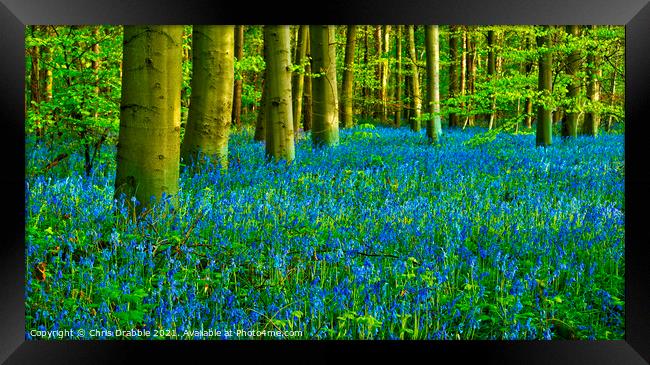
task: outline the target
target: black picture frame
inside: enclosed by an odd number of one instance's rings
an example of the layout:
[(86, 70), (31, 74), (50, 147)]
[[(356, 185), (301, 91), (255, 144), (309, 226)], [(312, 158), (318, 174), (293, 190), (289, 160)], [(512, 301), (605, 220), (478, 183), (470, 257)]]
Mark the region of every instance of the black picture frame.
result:
[[(249, 1), (112, 0), (107, 1), (59, 0), (0, 0), (0, 112), (5, 138), (0, 148), (5, 173), (0, 175), (1, 196), (4, 213), (0, 253), (0, 360), (10, 364), (127, 363), (142, 361), (153, 364), (178, 358), (187, 362), (199, 355), (218, 362), (233, 356), (232, 362), (253, 363), (251, 356), (265, 362), (329, 363), (344, 362), (359, 355), (366, 362), (394, 357), (406, 360), (416, 356), (426, 361), (481, 362), (505, 364), (642, 364), (650, 362), (650, 256), (650, 231), (645, 227), (650, 187), (650, 170), (645, 159), (648, 149), (648, 113), (643, 113), (650, 104), (650, 4), (645, 0), (534, 0), (469, 0), (437, 2), (423, 0), (407, 1), (357, 1), (333, 0), (326, 3), (287, 1), (253, 3)], [(626, 25), (626, 121), (625, 150), (626, 249), (625, 340), (613, 341), (208, 341), (26, 341), (24, 326), (24, 242), (25, 212), (24, 80), (25, 70), (24, 26), (32, 24), (146, 24), (158, 24), (480, 24), (609, 24)]]

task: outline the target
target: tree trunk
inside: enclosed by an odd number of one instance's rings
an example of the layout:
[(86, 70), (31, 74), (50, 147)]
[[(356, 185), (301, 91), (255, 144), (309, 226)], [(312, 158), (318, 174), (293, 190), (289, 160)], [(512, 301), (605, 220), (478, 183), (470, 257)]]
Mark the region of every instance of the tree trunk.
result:
[[(458, 26), (453, 25), (449, 27), (449, 46), (450, 50), (449, 73), (449, 98), (455, 98), (459, 96), (458, 64), (459, 59), (458, 50)], [(451, 112), (449, 115), (449, 127), (457, 127), (460, 125), (459, 120), (459, 115), (455, 112)]]
[(552, 111), (549, 105), (552, 91), (552, 54), (550, 50), (550, 43), (549, 26), (543, 26), (545, 34), (537, 36), (537, 44), (538, 48), (544, 48), (540, 53), (538, 62), (539, 66), (538, 89), (542, 94), (542, 99), (538, 107), (537, 118), (536, 141), (536, 146), (547, 146), (552, 144)]
[(347, 35), (345, 52), (344, 69), (342, 85), (341, 102), (341, 114), (340, 118), (342, 123), (343, 128), (351, 128), (353, 125), (353, 78), (354, 60), (356, 37), (356, 25), (347, 25)]
[[(292, 100), (293, 122), (293, 130), (295, 135), (298, 136), (300, 126), (300, 122), (302, 118), (302, 110), (305, 74), (305, 67), (301, 66), (301, 69), (295, 72), (292, 77)], [(295, 58), (294, 64), (297, 65), (303, 65), (306, 56), (307, 40), (309, 35), (308, 31), (309, 27), (306, 25), (300, 25), (298, 31)]]
[(383, 61), (381, 61), (383, 47), (382, 36), (382, 28), (380, 25), (376, 25), (374, 34), (375, 40), (375, 59), (376, 57), (375, 76), (376, 79), (379, 83), (379, 87), (376, 91), (376, 94), (374, 99), (373, 116), (376, 120), (381, 117), (382, 107), (381, 102), (383, 99), (383, 90), (381, 86), (382, 74)]
[[(530, 95), (526, 97), (525, 103), (525, 107), (524, 107), (526, 115), (524, 123), (527, 129), (531, 129), (532, 127), (533, 111), (532, 98)], [(528, 76), (532, 71), (534, 64), (532, 60), (526, 62), (525, 67), (525, 75)], [(531, 40), (528, 36), (526, 39), (526, 49), (531, 49)], [(526, 90), (530, 91), (531, 87), (527, 85)]]
[(396, 73), (395, 96), (395, 107), (394, 122), (396, 127), (399, 128), (401, 124), (402, 114), (402, 84), (403, 80), (402, 69), (402, 25), (397, 25), (397, 33), (395, 38), (396, 48)]
[(383, 25), (383, 56), (381, 65), (381, 120), (383, 124), (388, 124), (388, 87), (389, 69), (388, 54), (390, 50), (390, 33), (391, 25)]
[(462, 100), (460, 103), (460, 107), (462, 111), (462, 118), (465, 122), (462, 123), (464, 128), (467, 121), (467, 115), (466, 104), (464, 100), (466, 94), (467, 78), (467, 60), (466, 56), (468, 52), (467, 47), (467, 31), (465, 26), (462, 26), (461, 45), (461, 51), (460, 60), (461, 64), (460, 71), (460, 93)]
[(582, 131), (582, 134), (586, 135), (597, 136), (600, 119), (599, 111), (592, 109), (598, 105), (600, 98), (600, 85), (599, 81), (602, 76), (602, 70), (599, 65), (600, 61), (598, 54), (598, 49), (596, 37), (596, 25), (591, 25), (590, 27), (595, 43), (589, 48), (587, 58), (587, 66), (586, 68), (588, 81), (587, 84), (587, 96), (590, 102), (590, 109), (585, 115)]
[(264, 39), (267, 49), (266, 55), (267, 75), (267, 99), (265, 104), (266, 126), (266, 155), (268, 159), (292, 161), (295, 157), (291, 85), (290, 28), (286, 25), (274, 26), (266, 25), (264, 29)]
[[(476, 62), (476, 42), (473, 34), (470, 27), (467, 31), (467, 50), (466, 59), (467, 75), (466, 94), (473, 95), (475, 91)], [(469, 126), (473, 126), (474, 122), (475, 116), (472, 111), (473, 107), (472, 103), (468, 100), (466, 107), (467, 111), (467, 121)]]
[(159, 199), (165, 194), (174, 197), (178, 190), (180, 142), (180, 92), (182, 77), (182, 26), (124, 26), (123, 71), (119, 138), (117, 148), (117, 165), (115, 181), (115, 197), (120, 198), (123, 193), (130, 197), (135, 197), (140, 203), (140, 208), (149, 206), (153, 197)]
[(318, 147), (323, 146), (330, 146), (338, 144), (339, 140), (339, 131), (337, 89), (336, 66), (336, 53), (335, 30), (335, 26), (319, 25), (310, 25), (310, 40), (314, 71), (321, 75), (313, 79), (312, 89), (313, 95), (313, 122), (312, 139), (314, 146)]
[[(233, 100), (232, 115), (232, 121), (235, 126), (241, 127), (241, 115), (242, 99), (243, 77), (243, 72), (240, 72), (238, 77), (234, 80)], [(244, 27), (245, 25), (236, 25), (234, 32), (234, 57), (239, 63), (243, 58)]]
[[(495, 30), (488, 30), (488, 79), (492, 84), (492, 88), (495, 88), (494, 84), (496, 73), (497, 64), (495, 48), (496, 39)], [(491, 107), (491, 111), (489, 115), (488, 129), (492, 129), (494, 125), (496, 118), (496, 96), (494, 92), (490, 92)]]
[(220, 163), (223, 168), (227, 168), (228, 160), (228, 146), (229, 130), (231, 126), (234, 78), (234, 26), (207, 26), (195, 25), (193, 29), (193, 74), (191, 82), (192, 90), (187, 124), (183, 143), (181, 149), (181, 156), (187, 164), (198, 161), (199, 154), (208, 157), (211, 161)]
[(441, 133), (440, 108), (439, 83), (439, 33), (437, 25), (427, 25), (425, 29), (425, 33), (427, 73), (428, 80), (427, 87), (427, 99), (428, 101), (427, 112), (431, 114), (427, 121), (427, 136), (431, 143), (437, 143)]
[(416, 132), (419, 132), (421, 123), (420, 121), (421, 117), (421, 106), (422, 104), (419, 83), (419, 78), (415, 46), (414, 31), (414, 26), (409, 24), (408, 28), (409, 54), (412, 73), (411, 81), (413, 105), (413, 118), (411, 122), (411, 129)]
[[(305, 71), (305, 75), (303, 97), (304, 116), (304, 120), (303, 127), (305, 132), (311, 130), (312, 128), (313, 113), (312, 106), (312, 74), (311, 76), (312, 68), (311, 49), (310, 44), (310, 40), (309, 35), (306, 40), (306, 59), (307, 59)], [(307, 33), (309, 33), (309, 29), (307, 29)]]
[[(369, 110), (371, 103), (371, 95), (369, 86), (367, 84), (363, 88), (363, 107), (362, 111), (363, 119), (366, 120), (369, 118), (370, 114)], [(369, 27), (364, 25), (364, 65), (368, 68), (369, 58), (369, 46), (368, 39)]]
[[(576, 48), (571, 53), (567, 59), (567, 74), (572, 81), (567, 86), (567, 96), (571, 104), (568, 107), (564, 121), (562, 124), (562, 137), (577, 137), (578, 133), (578, 113), (577, 109), (578, 103), (578, 98), (580, 95), (580, 85), (582, 81), (578, 75), (580, 68), (580, 49)], [(573, 44), (574, 42), (580, 34), (580, 28), (576, 25), (566, 25), (566, 31), (569, 36), (569, 42)]]

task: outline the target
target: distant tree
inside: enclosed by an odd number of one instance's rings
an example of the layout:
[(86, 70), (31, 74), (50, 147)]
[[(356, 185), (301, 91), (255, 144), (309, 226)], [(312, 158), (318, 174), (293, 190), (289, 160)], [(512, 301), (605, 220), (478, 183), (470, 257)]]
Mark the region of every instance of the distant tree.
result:
[(343, 76), (341, 98), (341, 120), (343, 128), (351, 128), (353, 125), (353, 82), (354, 72), (353, 74), (356, 37), (356, 25), (347, 25), (346, 44)]
[(602, 76), (602, 70), (600, 66), (600, 61), (596, 30), (598, 26), (592, 25), (589, 27), (591, 38), (592, 38), (587, 52), (587, 65), (586, 69), (587, 77), (587, 96), (590, 104), (583, 123), (582, 134), (587, 135), (596, 136), (598, 133), (598, 129), (600, 122), (600, 114), (598, 110), (600, 95), (600, 79)]
[(317, 76), (312, 80), (313, 109), (312, 141), (315, 146), (331, 146), (339, 143), (339, 132), (337, 84), (336, 71), (336, 53), (335, 30), (335, 26), (319, 25), (310, 25), (310, 37), (311, 53), (313, 61), (313, 71)]
[[(458, 68), (460, 59), (458, 52), (459, 45), (458, 41), (459, 31), (459, 26), (451, 25), (449, 29), (449, 93), (448, 91), (449, 98), (456, 98), (460, 96), (460, 89)], [(457, 112), (453, 111), (449, 113), (449, 127), (459, 127), (460, 125), (459, 116)]]
[(215, 162), (219, 162), (225, 169), (228, 164), (228, 143), (232, 114), (234, 78), (234, 27), (222, 25), (198, 25), (193, 27), (193, 73), (191, 83), (192, 90), (187, 124), (184, 138), (181, 148), (181, 156), (186, 163), (196, 162), (199, 154), (208, 157)]
[[(243, 80), (243, 72), (234, 81), (233, 99), (232, 116), (232, 122), (235, 126), (239, 127), (241, 123), (242, 96)], [(244, 40), (244, 25), (236, 25), (234, 32), (234, 56), (237, 62), (242, 62), (244, 53), (244, 48), (243, 44)]]
[(304, 91), (305, 69), (304, 65), (307, 52), (307, 46), (309, 34), (309, 26), (305, 25), (300, 25), (298, 30), (296, 52), (294, 56), (294, 64), (300, 66), (300, 69), (294, 72), (292, 78), (292, 96), (293, 124), (294, 122), (293, 129), (296, 136), (299, 130), (302, 117), (303, 95)]
[(552, 55), (550, 30), (548, 26), (543, 26), (539, 28), (541, 32), (537, 36), (537, 43), (539, 55), (538, 63), (539, 67), (538, 87), (541, 97), (540, 103), (538, 107), (537, 118), (536, 141), (537, 146), (547, 146), (552, 144), (552, 110), (550, 105), (551, 101), (552, 87)]
[(182, 26), (124, 26), (123, 68), (122, 91), (119, 138), (117, 149), (117, 168), (115, 180), (115, 194), (118, 199), (123, 193), (140, 201), (140, 208), (149, 206), (152, 196), (159, 200), (163, 193), (174, 196), (178, 189), (180, 142), (180, 92), (182, 73)]
[(411, 129), (416, 132), (420, 131), (421, 118), (421, 99), (418, 68), (417, 63), (417, 57), (415, 45), (414, 25), (408, 25), (408, 40), (409, 48), (410, 66), (412, 75), (410, 79), (411, 83), (411, 88), (413, 103), (413, 114), (411, 122)]
[(403, 81), (402, 62), (402, 25), (398, 25), (396, 31), (395, 43), (396, 51), (396, 71), (395, 94), (395, 103), (396, 103), (394, 115), (394, 123), (396, 127), (400, 127), (402, 116), (402, 85)]
[(569, 47), (573, 47), (573, 48), (567, 59), (567, 74), (570, 78), (570, 82), (568, 86), (567, 97), (570, 104), (566, 113), (562, 126), (562, 137), (576, 137), (579, 112), (577, 111), (578, 98), (580, 94), (581, 82), (579, 74), (581, 59), (581, 54), (579, 46), (576, 41), (579, 36), (579, 25), (566, 25), (566, 31), (569, 36)]

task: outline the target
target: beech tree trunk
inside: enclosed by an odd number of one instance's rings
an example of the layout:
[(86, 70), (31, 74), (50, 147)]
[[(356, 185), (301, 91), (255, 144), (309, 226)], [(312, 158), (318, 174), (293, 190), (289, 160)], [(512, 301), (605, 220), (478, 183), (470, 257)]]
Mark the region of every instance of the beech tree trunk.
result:
[(264, 39), (266, 50), (267, 79), (266, 84), (267, 97), (265, 105), (266, 133), (266, 155), (268, 159), (292, 161), (295, 157), (291, 85), (290, 29), (288, 25), (272, 26), (266, 25), (264, 29)]
[(427, 136), (432, 144), (437, 142), (441, 134), (440, 107), (439, 84), (439, 33), (437, 25), (428, 25), (425, 29), (425, 37), (427, 60), (427, 75), (428, 79), (427, 88), (427, 96), (428, 104), (427, 111), (431, 114), (427, 121)]
[(207, 157), (212, 161), (220, 163), (222, 167), (226, 168), (228, 163), (228, 141), (232, 115), (234, 76), (234, 26), (215, 26), (195, 25), (193, 29), (193, 74), (191, 82), (192, 90), (187, 124), (183, 143), (181, 149), (181, 156), (186, 163), (198, 162), (199, 155)]
[(313, 63), (313, 69), (319, 76), (314, 78), (312, 82), (313, 104), (313, 111), (312, 140), (315, 147), (337, 145), (339, 141), (338, 99), (337, 92), (336, 63), (336, 51), (335, 26), (319, 25), (310, 25), (310, 40)]
[[(568, 107), (562, 126), (562, 137), (577, 137), (577, 124), (579, 114), (577, 110), (578, 98), (580, 94), (581, 80), (578, 74), (580, 67), (580, 49), (576, 48), (570, 54), (567, 59), (567, 75), (572, 79), (568, 86), (567, 96), (571, 103)], [(579, 35), (579, 25), (566, 25), (566, 31), (570, 38), (569, 37), (571, 44)]]
[(120, 198), (123, 193), (129, 197), (135, 197), (140, 203), (140, 208), (150, 206), (151, 202), (159, 199), (165, 194), (174, 197), (178, 190), (180, 143), (180, 92), (182, 77), (182, 26), (132, 26), (126, 25), (124, 29), (123, 73), (119, 139), (117, 147), (117, 168), (115, 180), (115, 198)]

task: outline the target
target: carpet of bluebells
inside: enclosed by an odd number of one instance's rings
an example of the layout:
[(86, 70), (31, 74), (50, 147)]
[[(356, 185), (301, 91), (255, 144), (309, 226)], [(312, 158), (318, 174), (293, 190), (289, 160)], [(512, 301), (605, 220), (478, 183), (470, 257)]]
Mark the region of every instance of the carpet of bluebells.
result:
[[(163, 330), (150, 338), (211, 339), (620, 339), (624, 338), (624, 146), (622, 134), (562, 141), (559, 137), (550, 148), (535, 148), (535, 134), (495, 134), (486, 142), (482, 130), (445, 131), (441, 145), (429, 146), (424, 135), (401, 129), (363, 126), (341, 131), (340, 146), (313, 151), (308, 135), (298, 142), (294, 164), (265, 162), (263, 143), (254, 142), (249, 131), (235, 132), (230, 140), (230, 162), (228, 171), (208, 166), (199, 171), (183, 167), (176, 207), (169, 201), (136, 218), (133, 202), (113, 199), (115, 147), (106, 147), (91, 176), (83, 176), (83, 156), (74, 153), (46, 172), (42, 168), (66, 147), (53, 147), (27, 139), (26, 216), (26, 337), (33, 330), (85, 330), (86, 335), (69, 338), (90, 338), (89, 329), (108, 331), (139, 329)], [(239, 336), (225, 336), (226, 330), (253, 331)], [(218, 337), (206, 334), (209, 329), (223, 331)]]

